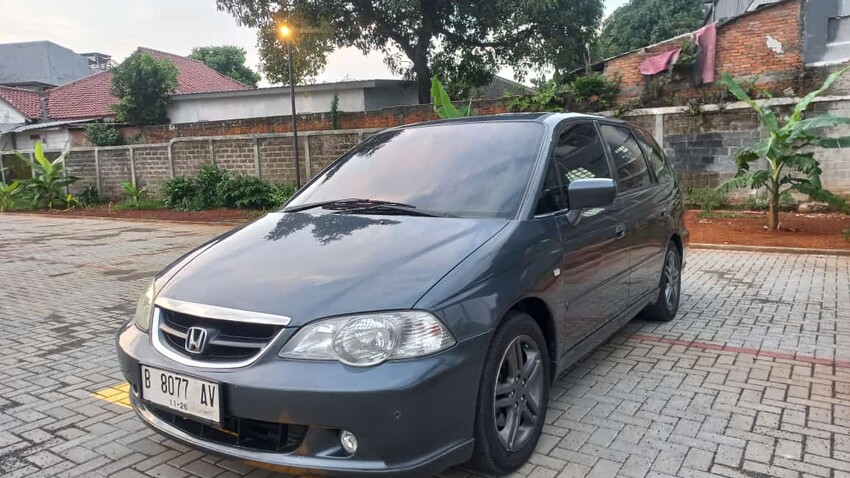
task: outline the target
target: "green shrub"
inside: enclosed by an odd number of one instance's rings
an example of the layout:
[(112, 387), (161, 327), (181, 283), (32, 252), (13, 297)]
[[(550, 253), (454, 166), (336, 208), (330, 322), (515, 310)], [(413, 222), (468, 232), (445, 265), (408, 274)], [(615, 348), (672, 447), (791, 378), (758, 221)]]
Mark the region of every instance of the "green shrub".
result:
[(227, 206), (226, 199), (228, 187), (231, 176), (228, 171), (220, 168), (214, 164), (203, 164), (194, 180), (195, 184), (194, 201), (198, 209), (209, 209), (222, 208)]
[(179, 177), (168, 179), (163, 185), (163, 193), (165, 206), (172, 209), (181, 210), (194, 210), (193, 200), (195, 196), (195, 182), (193, 178)]
[(101, 123), (94, 123), (85, 126), (84, 134), (87, 140), (96, 146), (116, 146), (122, 144), (122, 138), (119, 129), (113, 126)]
[(102, 202), (96, 187), (93, 185), (88, 185), (80, 191), (77, 197), (80, 206), (85, 207), (90, 207), (101, 204)]
[(272, 186), (258, 178), (252, 176), (242, 175), (234, 175), (229, 181), (226, 188), (224, 201), (227, 207), (247, 208), (256, 209), (268, 209), (275, 206), (272, 194), (273, 190)]
[(295, 193), (295, 187), (291, 185), (271, 185), (256, 177), (240, 174), (232, 174), (211, 164), (205, 164), (201, 168), (197, 176), (172, 178), (163, 184), (164, 202), (165, 206), (173, 209), (189, 211), (219, 208), (273, 209), (279, 207)]
[(592, 105), (597, 105), (598, 108), (604, 109), (612, 105), (620, 89), (621, 80), (621, 76), (616, 76), (611, 79), (600, 73), (593, 73), (576, 77), (573, 81), (569, 83), (566, 89), (570, 96), (577, 102)]
[(14, 181), (7, 185), (6, 183), (0, 182), (0, 212), (5, 212), (12, 209), (15, 196), (19, 195), (22, 191), (22, 189), (19, 182)]
[(717, 192), (714, 188), (708, 187), (691, 187), (687, 189), (686, 200), (686, 206), (690, 209), (699, 208), (708, 213), (712, 213), (713, 210), (721, 207), (726, 204), (726, 194)]
[[(751, 210), (761, 211), (769, 209), (769, 200), (767, 195), (759, 193), (748, 197), (745, 205), (746, 209)], [(780, 210), (787, 211), (793, 210), (797, 206), (797, 202), (791, 194), (787, 191), (779, 195), (778, 206)]]
[(142, 199), (137, 203), (132, 200), (127, 200), (119, 204), (117, 204), (112, 208), (116, 211), (131, 210), (146, 210), (161, 209), (164, 205), (163, 201), (155, 199)]

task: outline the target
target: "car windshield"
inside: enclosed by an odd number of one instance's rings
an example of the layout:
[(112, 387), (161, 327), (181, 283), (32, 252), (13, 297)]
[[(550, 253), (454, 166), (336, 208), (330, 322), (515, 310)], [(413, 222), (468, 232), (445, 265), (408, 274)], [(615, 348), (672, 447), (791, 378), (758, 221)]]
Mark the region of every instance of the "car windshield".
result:
[(352, 199), (386, 201), (407, 205), (418, 210), (439, 212), (454, 216), (511, 218), (516, 215), (539, 149), (544, 129), (541, 124), (529, 122), (498, 122), (488, 121), (427, 126), (396, 130), (380, 133), (359, 145), (326, 170), (311, 184), (287, 205), (287, 209), (330, 201)]

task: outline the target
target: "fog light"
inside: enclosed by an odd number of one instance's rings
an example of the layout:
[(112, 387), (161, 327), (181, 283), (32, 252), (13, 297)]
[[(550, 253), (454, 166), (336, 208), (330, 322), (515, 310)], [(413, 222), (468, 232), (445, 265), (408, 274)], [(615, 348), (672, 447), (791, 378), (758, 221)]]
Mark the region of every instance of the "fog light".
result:
[(358, 444), (356, 436), (352, 433), (346, 430), (343, 430), (340, 435), (340, 442), (343, 448), (346, 452), (350, 454), (354, 454), (357, 450)]

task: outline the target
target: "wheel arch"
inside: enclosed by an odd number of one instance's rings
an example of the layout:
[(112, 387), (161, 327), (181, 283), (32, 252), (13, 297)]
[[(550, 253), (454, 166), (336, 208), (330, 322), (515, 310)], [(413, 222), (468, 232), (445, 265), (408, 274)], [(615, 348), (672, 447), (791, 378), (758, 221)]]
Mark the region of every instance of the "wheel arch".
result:
[(541, 299), (537, 297), (526, 297), (513, 305), (510, 310), (522, 312), (532, 317), (540, 328), (544, 336), (548, 353), (550, 365), (550, 382), (554, 382), (554, 380), (557, 375), (557, 358), (558, 354), (557, 333), (553, 316), (547, 304)]

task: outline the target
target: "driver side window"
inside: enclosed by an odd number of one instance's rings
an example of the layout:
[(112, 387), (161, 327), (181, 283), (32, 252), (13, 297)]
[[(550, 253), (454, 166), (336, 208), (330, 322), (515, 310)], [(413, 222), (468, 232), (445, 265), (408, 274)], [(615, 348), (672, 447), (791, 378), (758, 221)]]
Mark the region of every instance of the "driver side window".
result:
[(535, 214), (546, 214), (569, 208), (567, 193), (567, 188), (572, 181), (583, 179), (612, 177), (603, 146), (593, 123), (581, 123), (569, 127), (560, 136), (555, 146), (554, 155), (547, 171), (540, 200)]

